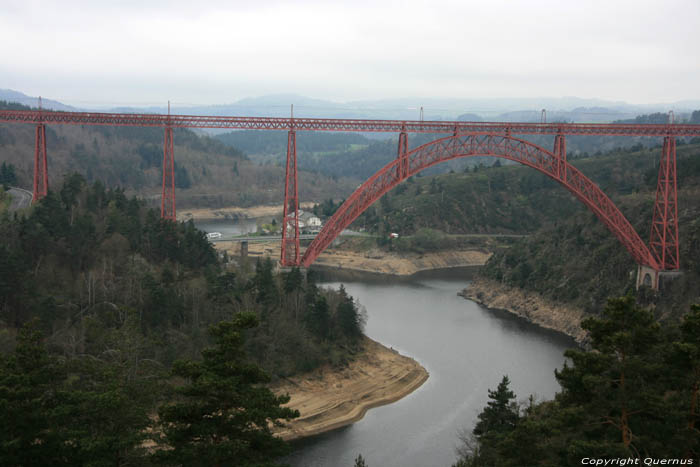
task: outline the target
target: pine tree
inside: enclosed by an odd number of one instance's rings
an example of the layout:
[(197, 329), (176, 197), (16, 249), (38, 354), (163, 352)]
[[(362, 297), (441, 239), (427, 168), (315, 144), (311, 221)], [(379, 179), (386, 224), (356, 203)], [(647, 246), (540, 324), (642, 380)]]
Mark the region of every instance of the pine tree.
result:
[(342, 334), (347, 337), (353, 340), (362, 336), (361, 321), (357, 309), (352, 297), (348, 295), (343, 285), (342, 284), (339, 291), (340, 297), (340, 302), (337, 306), (336, 315), (337, 324)]
[(65, 441), (55, 427), (54, 422), (60, 404), (57, 395), (57, 387), (65, 380), (66, 374), (57, 362), (51, 358), (42, 342), (42, 334), (38, 329), (38, 321), (34, 321), (23, 327), (18, 336), (18, 344), (14, 353), (8, 356), (0, 355), (0, 445), (0, 461), (5, 465), (37, 466), (46, 465), (68, 465)]
[(360, 454), (358, 454), (357, 458), (356, 456), (354, 467), (368, 467), (362, 455)]
[(499, 444), (516, 429), (519, 421), (519, 410), (514, 392), (509, 388), (510, 382), (508, 377), (504, 375), (496, 390), (488, 390), (489, 401), (482, 411), (478, 416), (478, 420), (471, 434), (464, 432), (460, 435), (461, 445), (456, 449), (459, 456), (457, 463), (453, 464), (453, 467), (491, 466), (502, 466), (503, 459), (499, 451)]
[(484, 409), (478, 416), (478, 421), (473, 431), (474, 435), (479, 439), (486, 437), (508, 433), (514, 429), (518, 421), (519, 416), (515, 393), (509, 387), (510, 381), (507, 375), (505, 375), (495, 391), (488, 390), (489, 401)]
[(326, 339), (329, 337), (330, 327), (330, 311), (326, 296), (320, 295), (309, 305), (310, 309), (306, 317), (306, 322), (308, 329), (318, 337), (322, 339)]
[(235, 465), (240, 467), (273, 465), (274, 459), (286, 452), (286, 444), (280, 439), (272, 435), (270, 425), (281, 425), (280, 419), (288, 420), (298, 416), (298, 411), (280, 407), (289, 400), (289, 396), (277, 396), (261, 384), (269, 381), (269, 377), (256, 365), (247, 362), (243, 350), (243, 331), (258, 324), (255, 315), (248, 313), (240, 313), (231, 321), (222, 322), (211, 328), (210, 332), (216, 345), (202, 352), (202, 362), (178, 361), (173, 368), (173, 375), (184, 379), (188, 382), (178, 390), (180, 401), (160, 408), (159, 413), (165, 443), (170, 447), (159, 451), (154, 455), (155, 461), (168, 465), (207, 466)]
[[(658, 387), (658, 374), (663, 373), (661, 361), (655, 357), (656, 345), (660, 341), (659, 326), (651, 312), (638, 307), (632, 297), (609, 299), (601, 318), (590, 318), (583, 321), (582, 327), (590, 332), (591, 346), (596, 351), (567, 350), (564, 355), (571, 360), (572, 365), (565, 364), (563, 370), (554, 372), (563, 390), (559, 399), (567, 406), (575, 406), (587, 429), (578, 446), (580, 455), (588, 455), (592, 451), (597, 455), (624, 455), (653, 451), (655, 442), (652, 427), (664, 418), (661, 412), (663, 391)], [(578, 449), (573, 445), (572, 452)]]
[(680, 428), (677, 434), (678, 444), (685, 447), (686, 456), (697, 458), (700, 453), (700, 436), (698, 436), (698, 428), (700, 421), (699, 395), (700, 391), (700, 305), (693, 305), (690, 312), (685, 316), (680, 327), (681, 335), (679, 340), (674, 343), (672, 352), (670, 356), (670, 366), (677, 370), (675, 382), (679, 397), (679, 408)]
[(293, 292), (302, 288), (303, 282), (303, 276), (301, 272), (298, 267), (293, 267), (289, 273), (285, 274), (284, 279), (284, 285), (285, 293), (289, 294)]
[(0, 184), (9, 185), (15, 185), (17, 182), (14, 165), (3, 162), (0, 168)]

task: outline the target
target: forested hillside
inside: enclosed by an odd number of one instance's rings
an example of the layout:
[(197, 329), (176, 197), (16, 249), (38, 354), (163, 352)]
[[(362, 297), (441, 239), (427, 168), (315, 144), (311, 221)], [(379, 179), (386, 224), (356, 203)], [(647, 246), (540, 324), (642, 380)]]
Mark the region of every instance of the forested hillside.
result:
[[(595, 216), (580, 206), (576, 215), (556, 220), (510, 248), (494, 255), (480, 273), (484, 276), (513, 286), (534, 290), (551, 299), (574, 304), (589, 312), (596, 313), (603, 308), (607, 297), (624, 294), (635, 289), (636, 266), (631, 256)], [(700, 145), (686, 145), (678, 148), (678, 191), (680, 251), (682, 276), (665, 284), (660, 292), (640, 297), (641, 301), (656, 304), (659, 318), (678, 317), (700, 299), (700, 290), (696, 287), (700, 280), (700, 183)], [(579, 167), (600, 185), (622, 211), (644, 240), (648, 240), (655, 194), (657, 170), (640, 163), (648, 152), (633, 152), (627, 154), (607, 156), (599, 161), (592, 160)]]
[[(206, 465), (251, 455), (248, 465), (257, 465), (283, 451), (279, 441), (270, 439), (266, 421), (295, 415), (277, 407), (286, 400), (261, 392), (259, 384), (270, 380), (257, 366), (277, 378), (313, 369), (323, 363), (342, 365), (361, 349), (363, 316), (350, 295), (322, 289), (296, 269), (284, 275), (276, 274), (271, 261), (233, 264), (220, 260), (204, 234), (191, 224), (163, 221), (139, 199), (126, 197), (121, 189), (106, 189), (100, 181), (89, 185), (76, 173), (23, 215), (4, 213), (0, 219), (0, 377), (0, 417), (11, 422), (0, 429), (0, 462), (4, 465), (150, 465), (149, 452), (141, 445), (147, 437), (175, 449), (177, 460), (165, 452), (151, 460), (167, 465), (178, 465), (195, 454)], [(238, 440), (250, 440), (222, 451), (213, 449), (219, 429), (239, 429), (246, 424)], [(183, 413), (200, 413), (203, 439), (188, 429)], [(232, 394), (221, 392), (217, 378), (225, 378), (238, 389)], [(207, 423), (217, 424), (216, 429), (206, 428)]]
[[(468, 172), (410, 179), (383, 197), (354, 222), (355, 227), (375, 229), (384, 235), (394, 231), (403, 236), (417, 234), (431, 237), (438, 246), (450, 247), (448, 234), (479, 233), (518, 233), (530, 236), (495, 254), (482, 271), (482, 275), (507, 284), (536, 291), (551, 299), (574, 304), (592, 312), (602, 309), (607, 296), (623, 294), (634, 285), (636, 269), (633, 259), (620, 243), (585, 206), (559, 184), (530, 168), (519, 166), (476, 168)], [(596, 157), (573, 159), (572, 163), (601, 187), (627, 217), (643, 239), (648, 239), (655, 193), (660, 147), (646, 149), (637, 147), (632, 150), (611, 153)], [(700, 278), (700, 223), (700, 144), (678, 145), (679, 214), (682, 270), (686, 273), (657, 296), (649, 297), (666, 313), (677, 315), (699, 296), (695, 285)], [(402, 249), (407, 238), (390, 241), (390, 248)]]
[(700, 454), (700, 438), (697, 431), (700, 415), (697, 408), (700, 377), (700, 305), (685, 310), (683, 320), (661, 327), (651, 311), (640, 308), (631, 297), (610, 300), (598, 317), (585, 320), (583, 326), (590, 334), (592, 351), (573, 349), (565, 351), (567, 362), (561, 370), (554, 371), (561, 390), (552, 401), (539, 402), (532, 396), (524, 403), (518, 403), (518, 396), (509, 388), (510, 380), (505, 376), (495, 390), (489, 391), (489, 403), (478, 416), (476, 426), (462, 434), (458, 451), (459, 459), (452, 467), (475, 467), (484, 466), (517, 467), (535, 465), (564, 467), (599, 462), (617, 462), (628, 465), (655, 465), (693, 465)]
[[(80, 172), (90, 184), (98, 179), (108, 187), (122, 186), (130, 194), (136, 194), (157, 203), (161, 193), (163, 149), (163, 129), (155, 128), (48, 125), (46, 130), (50, 185), (58, 184), (66, 173)], [(213, 138), (185, 129), (174, 129), (176, 193), (179, 207), (221, 207), (227, 205), (249, 206), (259, 204), (280, 204), (283, 198), (284, 166), (263, 166), (251, 161), (239, 149), (228, 146)], [(32, 183), (35, 139), (35, 129), (33, 125), (1, 124), (0, 129), (0, 161), (13, 166), (18, 186), (30, 188)], [(301, 201), (318, 201), (330, 197), (345, 196), (355, 184), (342, 176), (333, 178), (303, 172), (298, 175)], [(0, 109), (29, 109), (20, 105), (0, 102)]]
[[(298, 165), (302, 169), (334, 177), (350, 177), (364, 181), (397, 156), (397, 136), (389, 134), (374, 134), (370, 137), (357, 133), (323, 132), (297, 132)], [(216, 135), (216, 139), (229, 146), (241, 149), (255, 162), (273, 165), (283, 165), (286, 157), (287, 131), (270, 131), (243, 130)], [(642, 148), (657, 145), (658, 141), (653, 138), (634, 136), (587, 136), (573, 135), (567, 137), (567, 147), (570, 158), (585, 158), (592, 154), (598, 156), (605, 152), (620, 151), (624, 148)], [(442, 174), (452, 171), (462, 172), (466, 167), (492, 164), (488, 158), (474, 157), (454, 160), (427, 169), (422, 175)], [(668, 122), (668, 114), (656, 113), (643, 115), (629, 120), (621, 120), (614, 123), (663, 124)], [(437, 134), (412, 133), (408, 135), (409, 150), (449, 135)], [(552, 148), (552, 137), (548, 135), (514, 135), (545, 148)], [(700, 123), (700, 110), (689, 115), (689, 123)], [(504, 121), (532, 121), (515, 116)], [(477, 118), (469, 118), (469, 113), (463, 116), (472, 121), (481, 121)]]
[[(385, 165), (396, 158), (398, 145), (396, 135), (375, 135), (371, 138), (355, 133), (297, 132), (298, 164), (301, 169), (334, 177), (353, 177), (360, 183), (370, 177)], [(252, 130), (229, 132), (215, 137), (230, 146), (243, 148), (253, 161), (269, 164), (283, 164), (286, 157), (287, 132), (274, 132), (270, 138), (270, 132)], [(466, 167), (483, 162), (484, 158), (475, 158), (471, 160), (456, 160), (428, 169), (427, 174), (446, 173), (452, 170), (462, 170)], [(445, 136), (430, 134), (409, 134), (409, 149)]]

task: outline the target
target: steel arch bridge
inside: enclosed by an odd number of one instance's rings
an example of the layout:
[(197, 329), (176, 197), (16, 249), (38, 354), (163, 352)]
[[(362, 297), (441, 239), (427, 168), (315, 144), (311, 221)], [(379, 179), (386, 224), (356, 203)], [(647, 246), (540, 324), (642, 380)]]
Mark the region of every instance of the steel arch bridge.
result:
[[(78, 112), (58, 112), (41, 110), (41, 99), (38, 110), (0, 110), (0, 122), (36, 124), (33, 193), (35, 202), (46, 195), (49, 186), (45, 129), (47, 124), (59, 125), (138, 126), (164, 128), (164, 143), (161, 218), (176, 220), (175, 200), (173, 128), (216, 128), (270, 130), (288, 130), (288, 136), (281, 251), (281, 266), (309, 266), (337, 235), (378, 198), (409, 176), (440, 162), (455, 158), (480, 155), (505, 158), (533, 167), (563, 185), (587, 206), (621, 242), (641, 267), (638, 276), (652, 274), (651, 286), (657, 289), (659, 272), (680, 269), (679, 252), (676, 165), (676, 138), (700, 136), (700, 124), (675, 124), (671, 114), (668, 124), (599, 124), (548, 122), (543, 119), (541, 123), (434, 121), (253, 117), (237, 116), (199, 116), (160, 114), (145, 114)], [(297, 131), (383, 132), (399, 133), (397, 158), (364, 183), (340, 208), (301, 257), (298, 215), (299, 209), (296, 138)], [(656, 193), (649, 243), (645, 244), (624, 216), (614, 204), (595, 184), (567, 162), (566, 135), (646, 136), (663, 138)], [(408, 132), (450, 135), (408, 151)], [(512, 135), (554, 135), (554, 148), (552, 152)]]
[[(309, 267), (328, 245), (363, 212), (384, 194), (409, 177), (436, 164), (457, 158), (473, 156), (492, 156), (511, 160), (536, 169), (561, 184), (586, 205), (620, 241), (639, 264), (648, 266), (656, 270), (660, 270), (660, 263), (621, 212), (597, 185), (562, 157), (528, 141), (504, 135), (462, 135), (458, 134), (433, 141), (416, 148), (386, 165), (357, 189), (334, 214), (307, 249), (300, 262), (302, 266)], [(561, 151), (564, 147), (559, 143), (554, 146)]]

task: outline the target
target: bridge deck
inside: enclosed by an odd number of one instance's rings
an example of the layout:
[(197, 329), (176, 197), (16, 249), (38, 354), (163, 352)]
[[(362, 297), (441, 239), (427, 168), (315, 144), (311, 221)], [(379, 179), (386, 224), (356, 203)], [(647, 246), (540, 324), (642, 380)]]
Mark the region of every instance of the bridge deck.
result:
[(342, 119), (299, 118), (211, 116), (121, 113), (69, 112), (41, 111), (37, 110), (21, 111), (1, 110), (0, 115), (0, 122), (119, 126), (136, 126), (276, 130), (357, 132), (399, 132), (445, 134), (463, 133), (476, 134), (516, 134), (520, 135), (541, 134), (639, 136), (700, 136), (700, 125), (680, 124), (612, 124), (487, 122)]

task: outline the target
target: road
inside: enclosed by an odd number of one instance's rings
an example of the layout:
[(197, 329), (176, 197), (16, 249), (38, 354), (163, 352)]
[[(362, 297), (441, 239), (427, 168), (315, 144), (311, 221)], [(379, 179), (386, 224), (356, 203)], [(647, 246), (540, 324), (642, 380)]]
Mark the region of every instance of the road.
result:
[(31, 192), (17, 187), (11, 187), (8, 192), (12, 197), (11, 203), (9, 209), (11, 211), (15, 211), (21, 209), (27, 208), (31, 203), (33, 196)]
[[(271, 235), (267, 236), (237, 236), (223, 237), (209, 240), (214, 243), (222, 241), (247, 242), (258, 242), (281, 241), (281, 236), (277, 235)], [(371, 235), (359, 232), (345, 230), (339, 236), (371, 236)], [(301, 234), (299, 237), (300, 240), (313, 239), (318, 235), (316, 234)]]
[[(227, 236), (209, 240), (214, 243), (222, 241), (245, 242), (257, 242), (280, 241), (282, 236), (276, 235), (270, 235), (268, 236)], [(530, 235), (516, 234), (451, 234), (450, 237), (455, 238), (522, 238)], [(344, 230), (339, 236), (352, 236), (373, 237), (376, 235), (371, 235), (366, 233)], [(313, 239), (315, 238), (317, 234), (303, 234), (299, 236), (300, 240)]]

